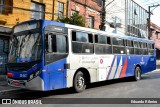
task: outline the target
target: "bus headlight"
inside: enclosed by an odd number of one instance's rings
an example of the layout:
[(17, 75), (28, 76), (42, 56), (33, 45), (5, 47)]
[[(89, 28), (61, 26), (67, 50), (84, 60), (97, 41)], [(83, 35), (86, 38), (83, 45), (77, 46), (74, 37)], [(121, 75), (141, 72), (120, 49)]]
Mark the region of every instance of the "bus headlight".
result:
[(36, 73), (35, 71), (35, 76), (38, 76), (39, 75), (41, 71), (39, 69)]
[(35, 74), (31, 74), (29, 77), (29, 80), (33, 79), (34, 75)]
[(36, 77), (40, 74), (42, 70), (39, 70), (37, 71), (32, 74), (30, 74), (29, 78), (28, 82), (29, 81)]

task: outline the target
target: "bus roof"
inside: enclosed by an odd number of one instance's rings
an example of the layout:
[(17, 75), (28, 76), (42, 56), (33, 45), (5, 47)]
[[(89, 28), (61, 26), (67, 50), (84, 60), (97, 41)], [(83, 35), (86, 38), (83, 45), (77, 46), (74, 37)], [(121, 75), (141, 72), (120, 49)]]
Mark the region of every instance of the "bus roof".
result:
[(43, 25), (42, 27), (44, 28), (45, 26), (49, 25), (53, 25), (61, 27), (66, 27), (71, 29), (80, 30), (78, 31), (82, 31), (86, 32), (84, 31), (88, 32), (101, 35), (106, 35), (112, 37), (116, 37), (125, 39), (134, 40), (146, 42), (152, 43), (155, 41), (151, 40), (148, 40), (143, 38), (139, 38), (131, 36), (127, 36), (129, 35), (115, 33), (104, 31), (93, 29), (79, 26), (68, 24), (63, 23), (54, 21), (46, 20), (28, 20), (30, 21), (26, 21), (18, 24), (18, 25), (29, 22), (34, 21), (42, 21)]

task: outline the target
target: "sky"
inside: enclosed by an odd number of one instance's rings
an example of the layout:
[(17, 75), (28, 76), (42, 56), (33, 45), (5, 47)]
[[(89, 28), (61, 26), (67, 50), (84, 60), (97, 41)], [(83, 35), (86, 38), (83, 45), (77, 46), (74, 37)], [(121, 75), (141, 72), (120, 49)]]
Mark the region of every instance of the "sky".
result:
[[(153, 8), (155, 7), (151, 8), (153, 15), (151, 15), (151, 22), (152, 22), (159, 26), (160, 28), (160, 6), (159, 6), (155, 8)], [(142, 5), (142, 7), (143, 7), (147, 10), (148, 10), (148, 6), (151, 6), (160, 4), (160, 0), (135, 0), (136, 2)]]

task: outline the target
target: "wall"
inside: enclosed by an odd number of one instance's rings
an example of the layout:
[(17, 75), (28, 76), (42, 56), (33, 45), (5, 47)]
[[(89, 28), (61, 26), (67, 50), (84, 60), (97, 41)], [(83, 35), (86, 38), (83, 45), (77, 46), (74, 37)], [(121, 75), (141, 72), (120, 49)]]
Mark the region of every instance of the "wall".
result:
[(151, 35), (152, 34), (150, 38), (150, 39), (155, 41), (156, 54), (157, 60), (157, 65), (160, 65), (160, 27), (155, 24), (151, 22), (151, 27), (152, 31)]
[[(12, 13), (6, 14), (0, 14), (0, 25), (9, 26), (11, 27), (20, 22), (27, 21), (25, 20), (30, 20), (30, 10), (31, 0), (18, 0), (13, 0), (13, 7), (15, 7), (27, 9), (28, 10), (24, 10), (15, 8), (12, 9)], [(33, 1), (38, 2), (45, 5), (45, 13), (46, 11), (45, 18), (47, 20), (56, 20), (57, 18), (58, 2), (58, 1), (63, 2), (64, 2), (64, 16), (66, 16), (67, 12), (67, 0), (54, 0), (54, 16), (52, 15), (53, 9), (53, 0), (32, 0)], [(7, 5), (6, 3), (5, 5)]]
[[(30, 18), (30, 12), (28, 11), (21, 11), (23, 10), (13, 8), (12, 11), (13, 12), (5, 15), (6, 14), (0, 14), (0, 20), (2, 20), (6, 23), (0, 23), (2, 25), (8, 26), (12, 26), (18, 23), (19, 22), (26, 20), (29, 20)], [(25, 8), (29, 9), (30, 7), (30, 0), (24, 0), (26, 1), (22, 0), (13, 0), (13, 6), (20, 7), (21, 8)]]
[(78, 11), (79, 15), (82, 15), (85, 21), (86, 25), (87, 28), (88, 26), (88, 18), (89, 16), (93, 16), (94, 18), (94, 27), (95, 29), (99, 29), (99, 25), (101, 24), (101, 13), (100, 15), (101, 11), (101, 7), (102, 9), (101, 5), (100, 5), (96, 2), (93, 0), (71, 0), (70, 5), (69, 12), (70, 10), (69, 15), (70, 17), (71, 15), (71, 10)]

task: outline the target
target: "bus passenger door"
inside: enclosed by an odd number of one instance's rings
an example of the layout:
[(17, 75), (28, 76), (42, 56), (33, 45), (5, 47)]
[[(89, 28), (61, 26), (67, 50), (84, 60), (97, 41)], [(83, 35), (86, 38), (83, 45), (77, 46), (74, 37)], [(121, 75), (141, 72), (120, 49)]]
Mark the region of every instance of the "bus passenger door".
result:
[(63, 34), (50, 33), (45, 36), (45, 54), (46, 52), (45, 57), (45, 63), (48, 69), (49, 75), (50, 85), (49, 85), (51, 89), (56, 89), (65, 88), (66, 86), (66, 77), (65, 79), (66, 71), (65, 66), (67, 62), (68, 50), (67, 40), (67, 36)]

